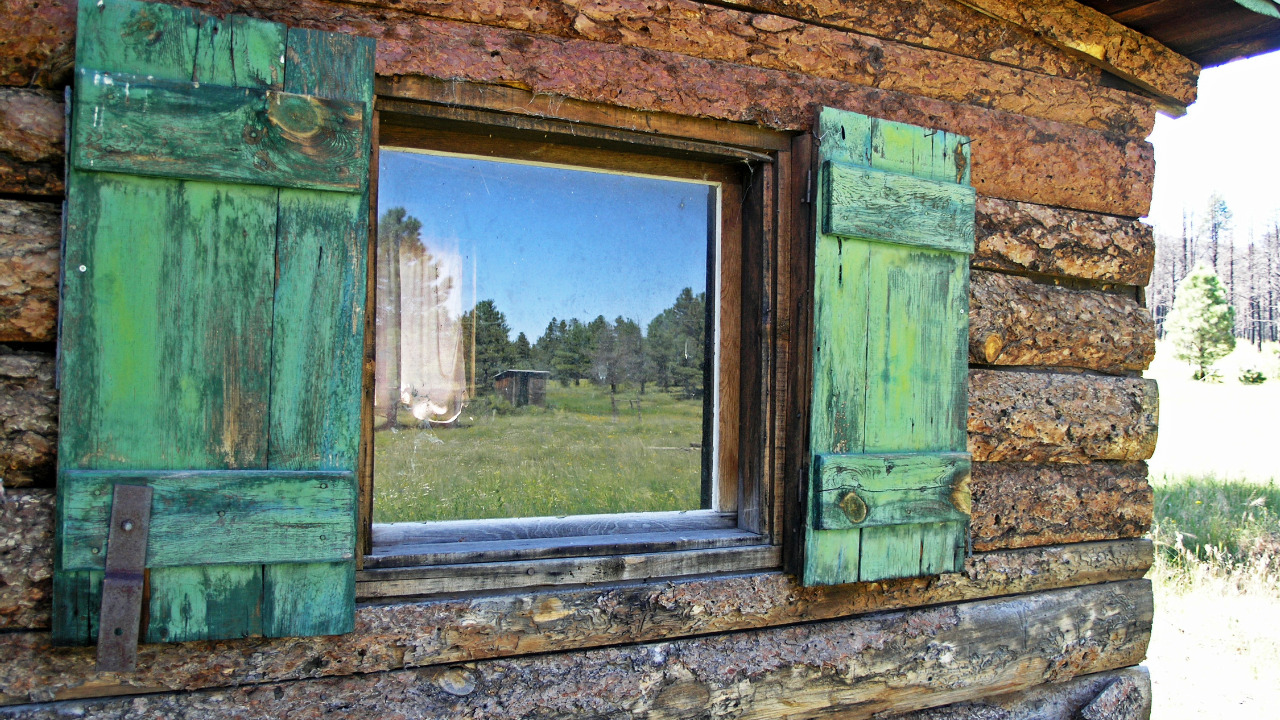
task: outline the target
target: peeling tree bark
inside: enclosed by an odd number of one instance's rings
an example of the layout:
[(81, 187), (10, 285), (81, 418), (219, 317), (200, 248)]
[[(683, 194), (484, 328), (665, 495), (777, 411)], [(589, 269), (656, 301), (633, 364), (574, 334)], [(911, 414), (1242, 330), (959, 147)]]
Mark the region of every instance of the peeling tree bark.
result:
[(975, 270), (971, 275), (969, 349), (970, 363), (980, 365), (1023, 365), (1072, 367), (1118, 374), (1146, 369), (1155, 355), (1155, 327), (1150, 314), (1132, 297), (1095, 290), (1077, 290), (1035, 282), (1026, 278)]
[(1105, 69), (1142, 87), (1184, 106), (1194, 103), (1200, 66), (1166, 47), (1156, 40), (1127, 27), (1094, 9), (1076, 2), (1065, 3), (1054, 0), (962, 0), (965, 4), (1028, 29), (1064, 48), (1080, 53), (1098, 63)]
[(53, 341), (55, 337), (58, 296), (58, 275), (61, 223), (61, 208), (53, 204), (0, 199), (0, 341)]
[(483, 661), (470, 664), (195, 692), (0, 709), (0, 717), (58, 718), (77, 713), (103, 718), (199, 717), (206, 718), (388, 717), (400, 714), (422, 718), (545, 718), (571, 716), (651, 718), (715, 718), (814, 717), (837, 709), (850, 718), (865, 718), (888, 711), (909, 711), (971, 700), (1136, 664), (1144, 656), (1151, 628), (1151, 594), (1149, 581), (1137, 580), (1016, 597), (656, 643)]
[(57, 421), (57, 393), (54, 387), (54, 361), (52, 353), (17, 349), (0, 345), (0, 465), (3, 469), (3, 487), (18, 487), (35, 484), (52, 484), (56, 468)]
[(1052, 275), (1084, 278), (1140, 286), (1147, 285), (1154, 263), (1155, 245), (1151, 226), (1136, 220), (979, 196), (977, 203), (976, 246), (972, 263), (974, 267), (999, 270), (1028, 271)]
[(53, 530), (54, 503), (52, 490), (30, 489), (0, 493), (0, 544), (0, 630), (47, 628), (49, 624), (54, 535)]
[(972, 182), (980, 193), (1012, 199), (1137, 217), (1147, 212), (1154, 157), (1148, 143), (1073, 125), (795, 73), (690, 57), (670, 52), (438, 20), (396, 10), (367, 7), (357, 10), (314, 0), (244, 4), (223, 1), (210, 7), (220, 12), (235, 10), (294, 25), (369, 35), (379, 38), (377, 71), (380, 76), (424, 76), (521, 87), (536, 92), (635, 109), (754, 123), (781, 130), (810, 130), (815, 105), (822, 104), (894, 120), (934, 127), (972, 137), (975, 142)]
[[(0, 664), (0, 705), (99, 695), (189, 690), (241, 684), (372, 673), (534, 653), (544, 653), (752, 629), (889, 610), (1141, 578), (1153, 560), (1149, 541), (1132, 540), (978, 553), (967, 560), (964, 572), (933, 577), (817, 588), (800, 588), (791, 577), (773, 571), (728, 577), (683, 579), (651, 584), (540, 590), (475, 598), (431, 600), (358, 607), (355, 632), (344, 636), (142, 645), (137, 672), (126, 675), (95, 672), (93, 648), (51, 648), (48, 632), (14, 633), (6, 636), (8, 662)], [(45, 547), (41, 564), (48, 567), (52, 546)], [(48, 578), (34, 584), (47, 594)], [(47, 626), (47, 614), (38, 619)]]
[(1146, 460), (1154, 451), (1158, 418), (1158, 393), (1155, 381), (1126, 377), (1104, 377), (1056, 373), (973, 370), (969, 371), (968, 448), (975, 461), (1086, 462), (1093, 460)]
[(63, 103), (50, 92), (0, 88), (0, 193), (59, 196), (63, 191)]
[(977, 550), (1082, 542), (1103, 539), (1141, 537), (1149, 530), (1153, 516), (1153, 492), (1147, 480), (1147, 465), (1142, 462), (1097, 462), (1086, 464), (1049, 463), (979, 463), (973, 465), (971, 488), (973, 501), (972, 528), (973, 547)]

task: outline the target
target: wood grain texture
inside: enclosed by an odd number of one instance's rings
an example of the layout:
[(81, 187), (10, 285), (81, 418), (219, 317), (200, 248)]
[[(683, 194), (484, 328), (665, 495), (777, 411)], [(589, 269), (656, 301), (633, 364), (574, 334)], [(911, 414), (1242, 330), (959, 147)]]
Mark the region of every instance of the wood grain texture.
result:
[(53, 573), (54, 514), (53, 491), (45, 489), (8, 489), (0, 498), (0, 543), (0, 630), (9, 630), (48, 628), (51, 604), (51, 580)]
[(202, 83), (154, 82), (144, 76), (80, 69), (74, 115), (73, 163), (80, 170), (283, 187), (358, 192), (366, 184), (368, 155), (364, 125), (365, 104), (269, 90)]
[(60, 475), (61, 530), (60, 534), (61, 568), (77, 570), (103, 568), (113, 485), (149, 485), (154, 492), (146, 566), (152, 568), (225, 563), (317, 562), (351, 559), (354, 545), (355, 480), (352, 472), (259, 471), (127, 471), (67, 470)]
[(17, 346), (0, 345), (0, 468), (3, 472), (3, 486), (9, 488), (36, 485), (52, 486), (56, 473), (56, 448), (58, 437), (58, 393), (54, 386), (56, 366), (53, 351), (28, 349)]
[(782, 573), (755, 573), (730, 576), (678, 579), (666, 583), (550, 589), (480, 598), (452, 598), (362, 606), (357, 610), (355, 632), (345, 636), (145, 645), (140, 648), (138, 672), (128, 675), (95, 673), (92, 648), (66, 648), (53, 651), (46, 632), (11, 633), (5, 637), (9, 662), (0, 664), (0, 703), (39, 702), (97, 695), (118, 695), (350, 675), (507, 656), (641, 642), (843, 617), (856, 614), (1140, 578), (1152, 563), (1152, 546), (1148, 541), (1135, 540), (980, 553), (967, 559), (964, 572), (933, 577), (806, 589)]
[(1155, 327), (1149, 311), (1141, 306), (1131, 295), (1090, 290), (1077, 290), (1015, 276), (974, 270), (970, 286), (970, 319), (968, 349), (970, 362), (977, 365), (1071, 367), (1117, 374), (1144, 370), (1155, 357)]
[(241, 185), (220, 185), (118, 175), (74, 173), (72, 179), (64, 266), (73, 270), (64, 280), (62, 412), (78, 421), (64, 426), (58, 455), (61, 468), (219, 469), (265, 467), (276, 221), (276, 189)]
[(45, 342), (55, 339), (62, 213), (59, 204), (0, 199), (0, 341)]
[(975, 462), (1015, 461), (1036, 462), (1087, 462), (1093, 460), (1145, 460), (1154, 452), (1158, 419), (1158, 391), (1155, 381), (1130, 377), (1102, 377), (1077, 374), (974, 370), (969, 371), (968, 448)]
[(1123, 25), (1097, 10), (1075, 2), (1062, 3), (1051, 0), (964, 0), (964, 4), (1027, 29), (1065, 49), (1071, 50), (1097, 63), (1104, 69), (1162, 97), (1172, 104), (1184, 106), (1194, 103), (1200, 68), (1197, 64), (1166, 47), (1157, 41)]
[(979, 196), (977, 203), (976, 249), (972, 262), (974, 267), (998, 270), (1027, 271), (1051, 275), (1084, 278), (1140, 286), (1147, 285), (1154, 264), (1155, 244), (1151, 226), (1138, 220)]
[(52, 92), (6, 88), (0, 88), (0, 192), (28, 195), (57, 197), (63, 193), (63, 112), (61, 99)]
[(182, 716), (257, 718), (282, 717), (303, 706), (324, 707), (329, 717), (368, 717), (410, 712), (419, 717), (458, 717), (480, 712), (491, 718), (545, 718), (581, 715), (647, 718), (810, 717), (838, 710), (849, 718), (868, 718), (886, 711), (904, 712), (971, 700), (1133, 665), (1143, 658), (1150, 635), (1152, 607), (1149, 582), (1140, 580), (1001, 599), (657, 643), (479, 662), (472, 664), (193, 693), (147, 695), (137, 698), (75, 701), (65, 705), (19, 707), (0, 711), (2, 717), (55, 718), (69, 711), (114, 718)]
[[(824, 454), (815, 456), (815, 472), (818, 477), (818, 524), (821, 529), (844, 529), (928, 522), (967, 521), (969, 509), (968, 479), (970, 463), (967, 453), (921, 453), (917, 454), (862, 454), (850, 455)], [(848, 499), (850, 493), (856, 496), (856, 500)]]
[(977, 700), (899, 715), (885, 716), (886, 720), (1149, 720), (1153, 701), (1150, 675), (1145, 667), (1132, 667), (1081, 676), (1066, 682), (1040, 686), (1019, 692), (1005, 693)]
[(964, 253), (973, 253), (974, 193), (972, 188), (953, 183), (919, 179), (910, 175), (876, 171), (839, 162), (827, 162), (826, 167), (824, 233)]
[(246, 637), (262, 633), (260, 601), (263, 594), (263, 566), (246, 564), (236, 565), (218, 565), (161, 567), (150, 570), (149, 620), (145, 629), (146, 642), (185, 642), (210, 639)]
[(1153, 517), (1153, 492), (1147, 480), (1147, 465), (1141, 462), (1046, 463), (974, 463), (971, 485), (973, 500), (973, 545), (976, 550), (1058, 544), (1108, 539), (1141, 537), (1149, 530)]

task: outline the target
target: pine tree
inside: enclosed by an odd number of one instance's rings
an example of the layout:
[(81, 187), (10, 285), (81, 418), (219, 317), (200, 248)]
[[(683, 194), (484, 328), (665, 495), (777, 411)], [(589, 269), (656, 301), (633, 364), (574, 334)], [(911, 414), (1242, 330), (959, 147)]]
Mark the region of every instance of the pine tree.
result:
[(1210, 364), (1230, 353), (1235, 348), (1234, 325), (1234, 309), (1226, 300), (1220, 280), (1205, 261), (1201, 261), (1178, 286), (1172, 310), (1166, 320), (1167, 332), (1177, 358), (1196, 366), (1195, 380), (1205, 379)]

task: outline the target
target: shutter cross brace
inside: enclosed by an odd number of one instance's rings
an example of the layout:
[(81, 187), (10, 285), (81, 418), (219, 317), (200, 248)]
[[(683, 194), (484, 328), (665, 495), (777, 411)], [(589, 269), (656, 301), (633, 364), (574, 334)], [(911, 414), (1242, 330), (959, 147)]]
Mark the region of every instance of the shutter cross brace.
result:
[(136, 667), (144, 578), (151, 511), (152, 487), (119, 484), (114, 486), (99, 621), (99, 632), (97, 652), (97, 671), (130, 672)]

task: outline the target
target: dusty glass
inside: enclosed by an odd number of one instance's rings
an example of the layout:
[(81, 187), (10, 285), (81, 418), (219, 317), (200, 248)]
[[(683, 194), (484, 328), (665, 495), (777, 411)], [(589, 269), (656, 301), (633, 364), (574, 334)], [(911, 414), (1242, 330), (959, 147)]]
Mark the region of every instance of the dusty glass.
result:
[(374, 522), (423, 521), (697, 509), (708, 478), (702, 447), (709, 442), (715, 321), (714, 306), (719, 184), (383, 147), (379, 165), (376, 269), (374, 427)]

